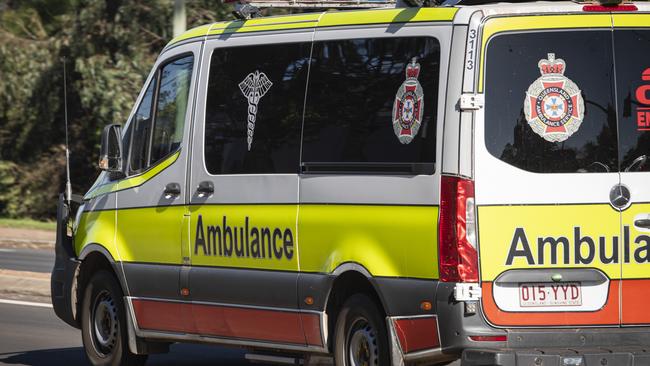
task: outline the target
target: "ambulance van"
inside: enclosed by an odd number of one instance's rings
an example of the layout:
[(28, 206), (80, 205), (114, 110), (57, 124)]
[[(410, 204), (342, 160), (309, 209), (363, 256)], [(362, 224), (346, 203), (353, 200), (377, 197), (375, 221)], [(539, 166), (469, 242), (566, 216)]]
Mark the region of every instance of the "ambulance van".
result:
[(642, 2), (617, 4), (545, 2), (462, 5), (322, 12), (217, 23), (196, 28), (171, 41), (160, 54), (124, 127), (110, 125), (103, 131), (99, 178), (81, 200), (60, 199), (52, 300), (57, 316), (81, 331), (86, 354), (93, 365), (137, 365), (176, 342), (205, 343), (245, 348), (250, 360), (301, 363), (332, 362), (338, 366), (436, 364), (460, 359), (463, 365), (533, 365), (537, 366), (650, 365), (650, 5)]

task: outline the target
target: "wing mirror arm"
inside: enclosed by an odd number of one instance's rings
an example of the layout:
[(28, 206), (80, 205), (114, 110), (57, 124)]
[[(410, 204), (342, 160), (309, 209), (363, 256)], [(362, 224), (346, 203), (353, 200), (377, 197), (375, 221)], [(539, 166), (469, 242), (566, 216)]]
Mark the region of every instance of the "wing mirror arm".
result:
[(105, 126), (101, 136), (101, 142), (99, 162), (99, 168), (104, 171), (111, 173), (116, 173), (123, 175), (122, 143), (121, 130), (121, 126), (118, 124), (113, 124)]

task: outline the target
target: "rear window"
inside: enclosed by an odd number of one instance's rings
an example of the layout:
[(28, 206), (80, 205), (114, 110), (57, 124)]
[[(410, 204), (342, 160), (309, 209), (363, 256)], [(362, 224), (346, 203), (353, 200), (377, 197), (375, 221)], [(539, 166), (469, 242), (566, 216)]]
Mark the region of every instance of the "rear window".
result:
[(650, 30), (615, 30), (614, 35), (615, 52), (616, 58), (617, 98), (619, 122), (621, 171), (650, 171), (650, 124)]
[(304, 172), (350, 172), (431, 174), (434, 170), (436, 143), (436, 118), (439, 80), (440, 44), (434, 37), (413, 37), (409, 38), (384, 38), (343, 40), (316, 42), (314, 46), (305, 108), (302, 156), (302, 166)]
[(511, 165), (528, 171), (540, 173), (577, 173), (618, 171), (617, 133), (611, 31), (578, 31), (572, 30), (498, 35), (489, 42), (486, 55), (485, 90), (485, 144), (492, 155)]

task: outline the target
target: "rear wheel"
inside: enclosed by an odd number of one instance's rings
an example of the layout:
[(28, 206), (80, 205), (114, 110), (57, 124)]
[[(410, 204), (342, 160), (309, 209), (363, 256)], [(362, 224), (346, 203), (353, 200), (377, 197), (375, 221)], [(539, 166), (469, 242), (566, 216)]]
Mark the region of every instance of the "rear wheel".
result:
[(90, 280), (85, 290), (82, 306), (82, 338), (86, 354), (92, 365), (101, 366), (116, 366), (120, 365), (131, 366), (141, 366), (146, 362), (147, 355), (134, 355), (129, 351), (128, 342), (126, 317), (122, 291), (113, 275), (105, 270), (97, 272)]
[(386, 326), (380, 311), (375, 303), (366, 295), (358, 294), (350, 297), (344, 304), (338, 316), (335, 328), (334, 339), (334, 353), (337, 366), (389, 366), (390, 354)]

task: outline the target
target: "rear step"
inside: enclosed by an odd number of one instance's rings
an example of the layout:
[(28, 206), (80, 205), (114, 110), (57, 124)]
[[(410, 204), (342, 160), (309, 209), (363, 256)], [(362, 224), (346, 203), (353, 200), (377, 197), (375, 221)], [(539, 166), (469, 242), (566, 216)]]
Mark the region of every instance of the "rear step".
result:
[(252, 363), (276, 364), (279, 365), (293, 365), (316, 366), (328, 366), (333, 365), (332, 357), (311, 355), (304, 358), (294, 355), (286, 354), (288, 355), (261, 353), (247, 353), (244, 358)]

